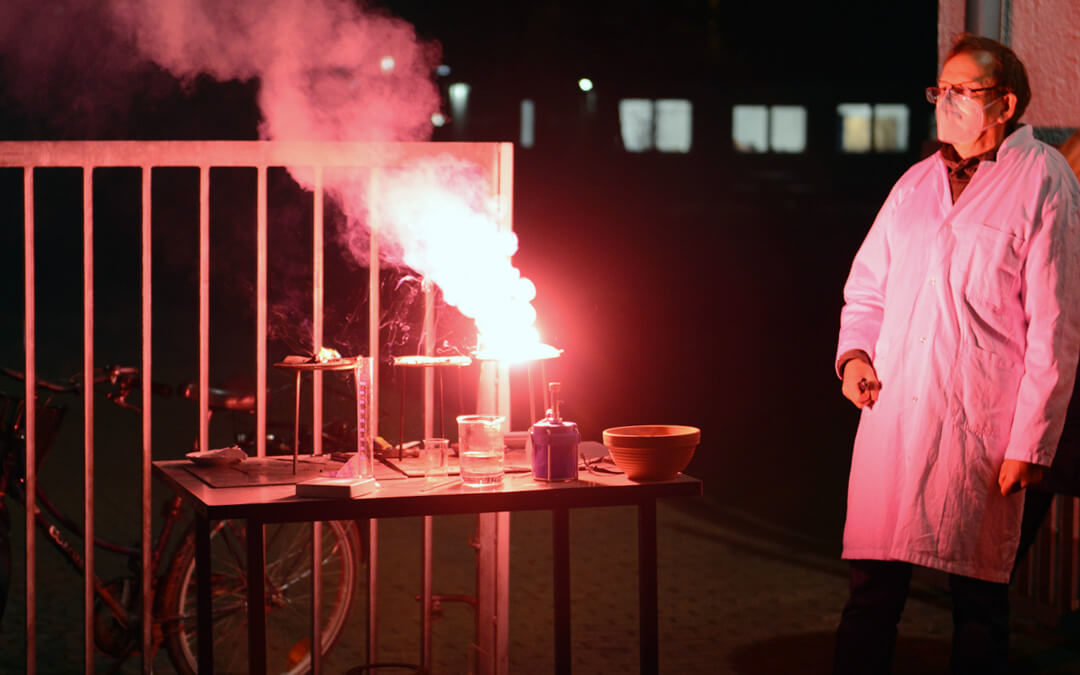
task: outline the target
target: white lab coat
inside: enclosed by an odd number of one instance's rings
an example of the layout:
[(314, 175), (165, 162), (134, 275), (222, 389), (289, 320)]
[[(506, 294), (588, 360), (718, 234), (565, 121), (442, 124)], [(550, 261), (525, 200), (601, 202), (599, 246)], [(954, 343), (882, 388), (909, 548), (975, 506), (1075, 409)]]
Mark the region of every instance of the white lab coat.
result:
[(852, 459), (843, 558), (898, 560), (994, 582), (1008, 582), (1017, 546), (1023, 503), (1022, 492), (1003, 498), (996, 478), (1005, 457), (1049, 466), (1054, 455), (1073, 387), (1080, 339), (1080, 186), (1061, 154), (1033, 138), (1030, 126), (1022, 126), (1005, 138), (994, 162), (983, 161), (954, 206), (940, 153), (911, 167), (893, 188), (855, 258), (845, 289), (837, 356), (858, 348), (869, 353), (882, 386), (876, 406), (862, 410)]

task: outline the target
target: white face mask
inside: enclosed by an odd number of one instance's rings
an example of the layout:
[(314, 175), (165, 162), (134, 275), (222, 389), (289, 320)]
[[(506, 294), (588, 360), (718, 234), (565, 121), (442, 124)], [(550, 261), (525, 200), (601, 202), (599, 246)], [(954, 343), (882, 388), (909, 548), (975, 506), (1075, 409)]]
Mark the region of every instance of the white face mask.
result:
[(999, 99), (983, 104), (972, 98), (956, 95), (950, 91), (938, 99), (935, 109), (938, 139), (943, 143), (956, 144), (967, 144), (975, 141), (984, 130), (1002, 121), (985, 124), (985, 109)]

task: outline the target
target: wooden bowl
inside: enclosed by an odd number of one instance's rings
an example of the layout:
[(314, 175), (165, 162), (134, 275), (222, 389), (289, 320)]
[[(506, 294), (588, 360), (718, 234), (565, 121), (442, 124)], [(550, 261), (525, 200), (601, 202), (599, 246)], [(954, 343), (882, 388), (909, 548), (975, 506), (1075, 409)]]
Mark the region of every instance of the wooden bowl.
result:
[(603, 431), (603, 443), (608, 449), (616, 465), (633, 481), (657, 481), (674, 479), (689, 463), (700, 440), (700, 428), (678, 425), (634, 425), (609, 428)]

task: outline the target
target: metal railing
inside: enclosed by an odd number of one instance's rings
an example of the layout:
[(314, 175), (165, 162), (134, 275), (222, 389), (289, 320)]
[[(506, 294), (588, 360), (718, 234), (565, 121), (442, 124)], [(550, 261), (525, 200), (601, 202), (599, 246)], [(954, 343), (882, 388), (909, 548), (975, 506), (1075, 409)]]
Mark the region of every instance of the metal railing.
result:
[(1062, 615), (1080, 608), (1080, 499), (1063, 495), (1055, 495), (1050, 510), (1029, 552), (1017, 568), (1013, 589), (1014, 600), (1018, 610), (1024, 612), (1044, 625), (1056, 625)]
[[(267, 170), (271, 167), (301, 167), (312, 170), (314, 205), (312, 228), (313, 257), (312, 302), (313, 345), (323, 345), (323, 267), (324, 233), (323, 216), (324, 168), (367, 169), (377, 175), (381, 169), (405, 166), (421, 158), (448, 155), (483, 168), (499, 207), (499, 229), (512, 230), (512, 145), (508, 143), (385, 143), (249, 141), (90, 141), (82, 142), (0, 142), (0, 167), (23, 168), (25, 400), (33, 402), (37, 381), (35, 233), (35, 169), (58, 167), (82, 168), (83, 382), (94, 382), (94, 169), (113, 167), (141, 168), (141, 370), (144, 383), (152, 380), (152, 199), (153, 169), (164, 167), (195, 167), (199, 169), (198, 348), (198, 448), (208, 449), (210, 358), (210, 168), (245, 167), (257, 169), (256, 221), (255, 346), (257, 456), (265, 456), (267, 416)], [(84, 513), (84, 671), (93, 672), (94, 540), (94, 404), (91, 386), (83, 391)], [(36, 550), (34, 513), (37, 482), (35, 405), (26, 408), (26, 672), (36, 673)], [(369, 355), (376, 364), (371, 383), (371, 438), (378, 434), (379, 260), (379, 222), (371, 219), (369, 243)], [(142, 569), (150, 570), (151, 518), (151, 387), (142, 387), (141, 525)], [(151, 672), (151, 606), (141, 602), (143, 672)], [(322, 373), (315, 373), (312, 428), (322, 427)], [(430, 374), (425, 381), (425, 434), (430, 437), (432, 385)], [(374, 652), (374, 604), (369, 597), (369, 659)], [(143, 574), (141, 598), (151, 597), (151, 575)], [(321, 434), (314, 433), (314, 453), (321, 453)], [(508, 387), (500, 387), (507, 399), (494, 404), (508, 410)], [(506, 373), (496, 372), (495, 380), (502, 380)], [(431, 313), (425, 310), (425, 322), (431, 321)]]

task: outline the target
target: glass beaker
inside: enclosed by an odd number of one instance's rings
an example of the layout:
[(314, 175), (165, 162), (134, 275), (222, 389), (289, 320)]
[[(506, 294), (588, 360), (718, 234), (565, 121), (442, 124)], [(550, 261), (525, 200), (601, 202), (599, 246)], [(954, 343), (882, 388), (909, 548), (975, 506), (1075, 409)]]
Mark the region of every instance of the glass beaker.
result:
[(429, 438), (423, 440), (423, 446), (422, 453), (425, 478), (429, 480), (447, 476), (448, 472), (449, 439), (441, 438)]
[(504, 474), (505, 452), (503, 426), (506, 416), (490, 415), (462, 415), (457, 417), (459, 437), (459, 457), (461, 478), (464, 484), (471, 487), (485, 487), (497, 485), (502, 482)]

